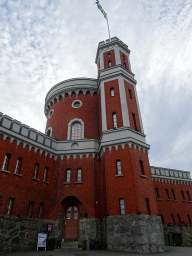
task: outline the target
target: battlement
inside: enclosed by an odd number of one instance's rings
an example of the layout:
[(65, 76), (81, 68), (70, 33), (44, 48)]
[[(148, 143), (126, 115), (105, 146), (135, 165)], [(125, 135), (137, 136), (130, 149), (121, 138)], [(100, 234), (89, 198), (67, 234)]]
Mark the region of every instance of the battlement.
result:
[(172, 169), (159, 167), (151, 166), (151, 170), (152, 178), (164, 179), (171, 180), (190, 181), (188, 180), (192, 181), (191, 179), (190, 172), (188, 171), (184, 171)]
[(107, 44), (116, 43), (114, 42), (121, 44), (125, 49), (126, 47), (128, 51), (128, 46), (124, 43), (118, 38), (117, 37), (113, 37), (110, 39), (105, 40), (107, 41), (103, 41), (99, 42), (98, 47), (105, 46), (109, 45)]
[(46, 147), (46, 149), (50, 149), (55, 150), (56, 148), (57, 143), (54, 139), (47, 136), (45, 134), (38, 131), (14, 119), (9, 116), (5, 115), (4, 114), (0, 112), (0, 132), (8, 134), (7, 135), (7, 137), (11, 136), (14, 138), (22, 140), (20, 141), (24, 141), (28, 144), (29, 143), (35, 146)]
[(116, 37), (112, 37), (111, 39), (106, 39), (108, 40), (99, 42), (96, 55), (95, 63), (97, 63), (97, 62), (99, 55), (100, 50), (102, 50), (104, 48), (109, 47), (115, 45), (117, 45), (125, 51), (125, 52), (130, 53), (130, 50), (129, 50), (127, 45), (120, 40), (120, 39)]

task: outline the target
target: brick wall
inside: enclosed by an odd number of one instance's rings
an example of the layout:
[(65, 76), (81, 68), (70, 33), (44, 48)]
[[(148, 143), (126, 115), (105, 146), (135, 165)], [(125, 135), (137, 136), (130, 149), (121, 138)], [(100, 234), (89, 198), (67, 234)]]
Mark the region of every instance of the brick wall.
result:
[[(100, 136), (99, 131), (99, 115), (98, 98), (95, 93), (92, 97), (88, 91), (85, 97), (82, 92), (80, 92), (78, 98), (74, 92), (70, 99), (68, 95), (63, 101), (62, 97), (59, 102), (56, 101), (54, 105), (50, 108), (49, 113), (53, 108), (54, 112), (53, 115), (47, 119), (46, 130), (51, 126), (53, 130), (52, 134), (52, 138), (59, 140), (67, 140), (68, 126), (69, 122), (75, 118), (82, 119), (84, 123), (84, 138), (92, 138), (99, 139)], [(79, 108), (72, 108), (72, 104), (74, 100), (79, 100), (82, 102), (82, 106)]]
[[(40, 203), (44, 204), (43, 205), (41, 218), (46, 218), (48, 215), (48, 211), (50, 203), (51, 191), (53, 178), (54, 168), (54, 159), (47, 156), (46, 158), (43, 152), (41, 156), (39, 150), (35, 153), (33, 148), (29, 151), (28, 145), (24, 148), (21, 142), (17, 147), (16, 140), (11, 143), (9, 137), (4, 141), (1, 134), (0, 137), (0, 170), (3, 164), (6, 153), (12, 154), (8, 168), (8, 173), (0, 171), (0, 188), (1, 186), (0, 194), (1, 198), (0, 209), (0, 214), (5, 216), (9, 199), (13, 197), (14, 201), (13, 207), (10, 215), (27, 217), (28, 209), (29, 205), (29, 201), (33, 201), (31, 212), (31, 217), (38, 218), (39, 213)], [(14, 174), (17, 161), (18, 157), (23, 158), (21, 169), (19, 175)], [(33, 180), (34, 170), (36, 162), (39, 166), (37, 180)], [(48, 170), (47, 183), (43, 182), (43, 178), (45, 166), (47, 166)]]

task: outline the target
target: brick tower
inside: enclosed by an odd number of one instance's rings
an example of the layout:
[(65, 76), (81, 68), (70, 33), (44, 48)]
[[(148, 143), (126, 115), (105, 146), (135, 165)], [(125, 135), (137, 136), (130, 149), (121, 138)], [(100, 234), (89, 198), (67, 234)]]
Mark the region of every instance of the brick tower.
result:
[[(0, 215), (8, 215), (5, 220), (12, 214), (13, 220), (21, 217), (21, 224), (30, 222), (29, 218), (37, 219), (35, 223), (43, 224), (36, 232), (45, 232), (47, 223), (53, 223), (53, 236), (59, 243), (63, 240), (75, 240), (98, 239), (111, 250), (146, 253), (151, 252), (161, 252), (165, 250), (162, 225), (158, 210), (148, 157), (149, 144), (146, 144), (136, 90), (136, 84), (129, 59), (130, 51), (127, 45), (115, 37), (99, 43), (96, 56), (96, 62), (98, 69), (98, 78), (75, 78), (63, 81), (52, 87), (46, 95), (45, 104), (45, 114), (47, 118), (46, 130), (44, 134), (13, 119), (0, 113), (0, 175), (1, 179), (0, 188)], [(159, 208), (162, 216), (162, 205), (159, 200)], [(33, 245), (37, 242), (34, 234)], [(155, 183), (157, 193), (159, 186)], [(11, 236), (9, 244), (13, 243)], [(26, 224), (28, 230), (31, 225)], [(5, 236), (5, 248), (7, 239)], [(165, 221), (169, 221), (166, 216)]]
[[(151, 224), (158, 227), (160, 222), (158, 215), (158, 210), (152, 181), (148, 156), (149, 145), (146, 144), (137, 95), (136, 88), (136, 82), (132, 73), (129, 55), (130, 51), (126, 45), (116, 37), (109, 40), (100, 42), (97, 50), (96, 61), (98, 68), (99, 95), (101, 104), (101, 129), (102, 131), (100, 141), (101, 171), (105, 185), (105, 190), (104, 215), (107, 216), (108, 228), (107, 235), (109, 248), (113, 249), (118, 248), (123, 248), (123, 245), (118, 245), (119, 234), (114, 235), (114, 229), (110, 226), (117, 217), (119, 224), (125, 223), (125, 219), (129, 226), (132, 221), (136, 221), (140, 213), (143, 222), (148, 223), (149, 232)], [(148, 240), (148, 246), (144, 246), (146, 251), (156, 247), (156, 244), (151, 244), (150, 237), (145, 234)], [(159, 228), (161, 240), (156, 233), (156, 242), (162, 240), (161, 232)], [(138, 231), (138, 235), (142, 241), (142, 235)], [(132, 250), (131, 244), (128, 250)], [(129, 243), (129, 239), (124, 243)], [(144, 229), (141, 227), (142, 233)]]
[[(136, 90), (136, 82), (132, 71), (129, 57), (130, 51), (127, 45), (115, 37), (110, 40), (100, 42), (97, 50), (96, 61), (98, 68), (98, 79), (81, 78), (71, 79), (57, 84), (51, 88), (46, 97), (45, 108), (47, 119), (46, 134), (59, 141), (58, 148), (60, 154), (55, 161), (55, 177), (53, 186), (52, 207), (49, 218), (57, 218), (59, 211), (66, 222), (63, 233), (65, 239), (85, 239), (94, 235), (98, 238), (98, 230), (107, 229), (105, 238), (109, 249), (141, 252), (160, 251), (164, 250), (163, 234), (160, 217), (158, 217), (158, 211), (150, 169), (148, 157), (149, 145), (146, 144)], [(114, 233), (116, 218), (119, 226), (119, 233)], [(127, 238), (120, 242), (122, 233), (126, 233)], [(137, 228), (131, 227), (133, 223), (136, 223)], [(93, 232), (93, 225), (96, 230)], [(70, 229), (74, 231), (72, 235)], [(137, 243), (140, 238), (140, 244)]]

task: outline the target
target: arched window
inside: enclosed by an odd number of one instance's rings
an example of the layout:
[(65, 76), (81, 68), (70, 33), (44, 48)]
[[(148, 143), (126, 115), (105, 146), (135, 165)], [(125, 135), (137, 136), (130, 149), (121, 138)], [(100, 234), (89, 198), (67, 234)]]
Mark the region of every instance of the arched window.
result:
[(46, 132), (46, 135), (50, 137), (52, 137), (52, 129), (53, 128), (49, 127)]
[(68, 134), (67, 138), (68, 140), (72, 140), (83, 139), (84, 137), (84, 122), (80, 119), (76, 118), (72, 120), (71, 120), (68, 125)]
[(81, 124), (78, 122), (76, 122), (72, 124), (71, 133), (71, 139), (73, 140), (77, 139), (81, 139)]

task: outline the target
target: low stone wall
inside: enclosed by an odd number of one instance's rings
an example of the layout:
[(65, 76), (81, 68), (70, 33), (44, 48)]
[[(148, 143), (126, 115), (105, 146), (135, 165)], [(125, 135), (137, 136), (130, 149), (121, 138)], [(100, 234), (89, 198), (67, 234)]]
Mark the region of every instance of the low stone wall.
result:
[(95, 218), (88, 218), (86, 219), (80, 219), (79, 222), (79, 240), (81, 241), (89, 239), (98, 238), (102, 237), (103, 233), (101, 225), (99, 225), (102, 220)]
[(48, 224), (53, 224), (53, 231), (51, 232), (49, 238), (54, 237), (58, 240), (62, 240), (62, 228), (63, 224), (62, 220), (53, 220), (33, 219), (23, 218), (19, 217), (7, 216), (0, 216), (0, 253), (4, 252), (21, 251), (36, 249), (37, 243), (38, 233), (48, 233), (47, 228)]
[(167, 235), (171, 233), (181, 233), (183, 242), (183, 244), (181, 245), (186, 246), (192, 246), (192, 225), (187, 225), (189, 226), (183, 225), (176, 225), (172, 226), (164, 225), (163, 224), (164, 234)]
[(107, 239), (108, 250), (118, 251), (133, 252), (143, 253), (162, 252), (166, 250), (165, 246), (163, 230), (161, 222), (161, 218), (159, 216), (143, 215), (120, 215), (116, 216), (112, 216), (106, 217)]

